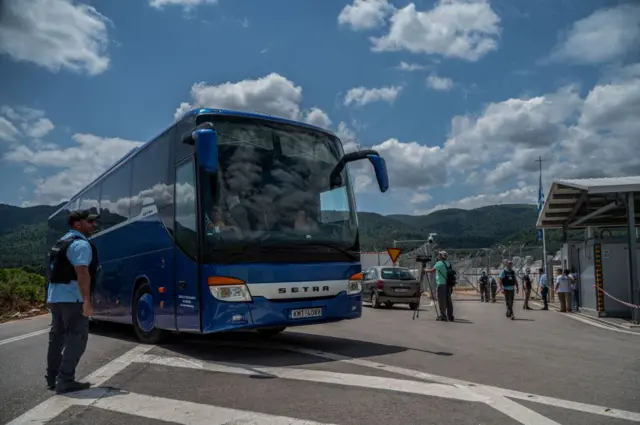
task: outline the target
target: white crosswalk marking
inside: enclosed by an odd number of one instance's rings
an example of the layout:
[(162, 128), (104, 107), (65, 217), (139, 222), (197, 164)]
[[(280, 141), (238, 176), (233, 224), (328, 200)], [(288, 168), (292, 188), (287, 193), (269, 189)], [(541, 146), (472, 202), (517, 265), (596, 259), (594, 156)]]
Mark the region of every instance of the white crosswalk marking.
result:
[[(228, 364), (201, 361), (189, 358), (148, 354), (153, 347), (140, 345), (84, 378), (95, 386), (100, 386), (133, 364), (142, 364), (196, 370), (207, 372), (276, 378), (287, 380), (336, 385), (347, 388), (354, 387), (485, 404), (524, 425), (561, 425), (556, 422), (514, 401), (520, 399), (596, 414), (640, 422), (640, 414), (563, 400), (547, 398), (505, 389), (478, 384), (364, 360), (353, 359), (335, 354), (290, 347), (288, 349), (361, 366), (385, 370), (399, 375), (411, 376), (413, 380), (288, 367), (268, 367), (234, 363)], [(222, 425), (236, 423), (251, 425), (331, 425), (327, 423), (218, 406), (214, 402), (205, 404), (106, 388), (93, 388), (88, 390), (64, 396), (54, 396), (12, 421), (7, 425), (43, 425), (60, 415), (70, 407), (77, 406), (97, 408), (107, 411), (122, 413), (144, 418), (182, 424)]]

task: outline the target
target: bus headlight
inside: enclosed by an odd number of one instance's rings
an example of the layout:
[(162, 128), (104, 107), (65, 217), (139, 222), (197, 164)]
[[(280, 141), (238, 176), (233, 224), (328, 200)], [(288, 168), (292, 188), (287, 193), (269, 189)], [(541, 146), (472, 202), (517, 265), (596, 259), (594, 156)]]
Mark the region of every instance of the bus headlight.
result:
[(358, 273), (350, 277), (348, 282), (347, 293), (349, 295), (354, 295), (358, 294), (362, 292), (362, 273)]
[(250, 294), (246, 285), (234, 285), (214, 286), (210, 286), (209, 288), (212, 295), (215, 298), (222, 301), (233, 302), (250, 302), (252, 299)]
[(222, 301), (231, 302), (248, 302), (253, 301), (245, 282), (239, 279), (235, 278), (216, 276), (210, 276), (207, 280), (211, 294), (215, 298)]

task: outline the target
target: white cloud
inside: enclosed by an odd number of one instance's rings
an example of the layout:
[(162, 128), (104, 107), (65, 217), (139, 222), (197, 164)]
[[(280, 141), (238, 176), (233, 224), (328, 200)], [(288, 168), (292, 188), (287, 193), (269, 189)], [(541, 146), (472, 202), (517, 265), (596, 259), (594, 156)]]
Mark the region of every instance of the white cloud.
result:
[(409, 63), (402, 61), (401, 62), (396, 68), (397, 70), (411, 72), (416, 71), (420, 71), (429, 68), (425, 65), (414, 63)]
[(149, 5), (154, 8), (158, 9), (162, 9), (167, 6), (178, 6), (182, 7), (185, 11), (189, 11), (201, 5), (210, 4), (217, 4), (219, 0), (149, 0)]
[(582, 64), (597, 64), (611, 61), (622, 56), (640, 44), (640, 5), (621, 4), (615, 7), (597, 10), (587, 17), (574, 23), (562, 40), (554, 49), (550, 56), (548, 61), (565, 61)]
[(27, 128), (25, 128), (25, 132), (27, 136), (35, 139), (39, 139), (45, 136), (51, 132), (55, 128), (53, 124), (49, 119), (45, 118), (40, 118), (32, 124)]
[(493, 164), (502, 160), (509, 162), (515, 148), (536, 149), (543, 149), (552, 145), (562, 136), (566, 134), (565, 121), (573, 115), (583, 103), (575, 87), (568, 86), (555, 93), (529, 98), (513, 98), (502, 102), (489, 104), (478, 117), (468, 116), (457, 116), (452, 119), (452, 128), (450, 136), (445, 145), (445, 149), (451, 158), (451, 165), (466, 172), (471, 171), (476, 166), (489, 163)]
[(17, 146), (4, 155), (4, 161), (25, 164), (29, 168), (30, 166), (41, 167), (54, 167), (57, 171), (45, 178), (36, 178), (35, 182), (36, 186), (31, 202), (35, 204), (55, 204), (71, 196), (103, 172), (110, 166), (134, 148), (139, 146), (143, 143), (119, 138), (105, 138), (89, 134), (76, 133), (71, 138), (78, 144), (75, 146), (37, 149), (33, 149), (23, 145)]
[(341, 25), (348, 25), (354, 30), (368, 30), (383, 26), (386, 18), (394, 10), (393, 6), (389, 4), (387, 0), (354, 0), (352, 5), (347, 5), (343, 8), (338, 17), (338, 23)]
[(427, 86), (435, 90), (442, 91), (450, 91), (453, 87), (453, 79), (446, 77), (439, 77), (434, 74), (427, 77), (426, 82)]
[(0, 117), (0, 140), (4, 141), (15, 142), (20, 133), (19, 132), (12, 122), (3, 117)]
[(434, 54), (471, 61), (476, 61), (490, 52), (498, 49), (498, 40), (501, 30), (499, 25), (500, 19), (486, 0), (440, 0), (430, 11), (417, 11), (414, 3), (410, 3), (402, 9), (396, 10), (390, 20), (391, 24), (389, 32), (380, 38), (371, 37), (372, 50), (376, 52), (395, 51), (405, 50), (414, 53)]
[(209, 85), (203, 82), (194, 84), (191, 89), (191, 103), (183, 102), (176, 112), (175, 119), (179, 118), (182, 114), (192, 108), (199, 107), (224, 108), (269, 114), (290, 119), (296, 119), (300, 117), (300, 103), (302, 99), (302, 88), (284, 77), (276, 73), (272, 73), (254, 80), (248, 79), (233, 83), (229, 82), (217, 85)]
[(480, 194), (463, 198), (452, 202), (439, 204), (434, 207), (419, 213), (426, 214), (439, 210), (452, 208), (465, 209), (473, 209), (491, 205), (512, 204), (530, 204), (536, 199), (537, 193), (537, 187), (533, 186), (521, 187), (491, 194)]
[(394, 86), (368, 89), (362, 86), (353, 88), (348, 91), (345, 97), (344, 104), (347, 106), (354, 104), (361, 106), (378, 101), (386, 101), (390, 103), (394, 102), (402, 90), (402, 87), (398, 86)]
[[(467, 176), (467, 183), (493, 195), (481, 194), (438, 207), (462, 205), (478, 206), (496, 203), (498, 199), (505, 203), (526, 202), (535, 202), (538, 165), (535, 160), (542, 155), (545, 186), (557, 178), (580, 178), (633, 175), (640, 174), (640, 157), (637, 153), (640, 148), (640, 122), (637, 118), (640, 114), (640, 67), (635, 63), (615, 72), (592, 87), (583, 99), (574, 87), (569, 86), (552, 93), (525, 99), (512, 99), (488, 105), (478, 117), (453, 117), (451, 136), (444, 145), (450, 170)], [(499, 191), (495, 188), (517, 186), (513, 190)]]
[(61, 69), (67, 69), (78, 73), (85, 72), (91, 75), (97, 75), (107, 70), (110, 62), (106, 52), (108, 43), (107, 18), (99, 13), (94, 7), (83, 4), (74, 4), (69, 0), (5, 0), (2, 4), (0, 14), (0, 53), (6, 54), (18, 61), (32, 62), (53, 72), (57, 72)]
[(19, 138), (25, 136), (34, 139), (40, 139), (48, 135), (55, 127), (51, 121), (45, 117), (44, 111), (23, 106), (11, 107), (4, 105), (0, 108), (0, 112), (4, 117), (0, 116), (0, 140), (15, 142)]
[(312, 107), (306, 115), (305, 120), (308, 123), (323, 128), (329, 128), (332, 123), (328, 115), (323, 111), (316, 107)]

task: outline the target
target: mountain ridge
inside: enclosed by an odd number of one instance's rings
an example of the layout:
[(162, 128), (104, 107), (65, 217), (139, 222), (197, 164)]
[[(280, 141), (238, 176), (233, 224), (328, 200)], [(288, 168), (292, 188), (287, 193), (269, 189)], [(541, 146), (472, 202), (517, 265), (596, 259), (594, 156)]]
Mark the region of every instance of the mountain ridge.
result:
[[(453, 249), (475, 249), (494, 246), (499, 243), (517, 242), (531, 245), (538, 244), (536, 240), (535, 223), (538, 215), (536, 205), (530, 204), (508, 204), (486, 206), (470, 210), (458, 209), (448, 209), (438, 210), (426, 215), (394, 214), (384, 215), (374, 212), (358, 211), (361, 247), (362, 251), (383, 250), (392, 245), (394, 240), (422, 240), (427, 238), (430, 233), (437, 233), (436, 241), (441, 246)], [(40, 205), (25, 207), (0, 204), (0, 268), (19, 267), (31, 272), (43, 273), (46, 249), (46, 223), (49, 216), (62, 206)], [(421, 243), (401, 245), (405, 249), (412, 249)]]

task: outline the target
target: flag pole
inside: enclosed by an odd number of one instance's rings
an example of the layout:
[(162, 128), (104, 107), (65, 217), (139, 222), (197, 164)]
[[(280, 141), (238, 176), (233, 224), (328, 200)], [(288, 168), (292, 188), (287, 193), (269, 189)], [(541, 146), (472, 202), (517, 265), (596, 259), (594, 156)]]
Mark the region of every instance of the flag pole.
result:
[[(538, 214), (542, 213), (542, 209), (544, 204), (544, 198), (542, 186), (542, 163), (543, 161), (541, 156), (535, 161), (539, 163), (539, 182), (538, 205)], [(548, 275), (547, 255), (546, 244), (546, 239), (545, 228), (538, 230), (538, 240), (542, 239), (543, 261), (543, 265), (544, 273)]]

